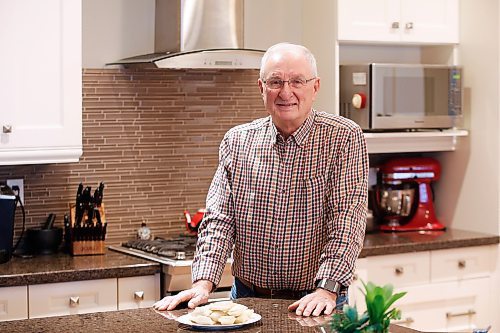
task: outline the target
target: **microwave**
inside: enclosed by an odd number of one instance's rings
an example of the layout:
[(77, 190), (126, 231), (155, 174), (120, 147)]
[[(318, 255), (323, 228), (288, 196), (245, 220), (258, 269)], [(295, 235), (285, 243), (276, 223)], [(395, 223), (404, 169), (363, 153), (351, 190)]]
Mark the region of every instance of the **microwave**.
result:
[(339, 74), (340, 108), (340, 115), (355, 121), (365, 131), (432, 129), (444, 129), (458, 127), (462, 117), (462, 69), (457, 66), (414, 64), (392, 64), (372, 63), (355, 65), (341, 65)]

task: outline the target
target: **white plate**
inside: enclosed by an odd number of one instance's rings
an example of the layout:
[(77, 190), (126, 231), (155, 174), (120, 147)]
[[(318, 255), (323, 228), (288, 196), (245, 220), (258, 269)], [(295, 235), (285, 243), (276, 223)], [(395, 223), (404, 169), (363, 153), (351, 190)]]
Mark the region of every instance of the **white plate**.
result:
[(195, 323), (190, 320), (190, 314), (186, 314), (177, 318), (177, 321), (182, 324), (188, 325), (196, 329), (203, 330), (208, 330), (212, 331), (221, 330), (237, 329), (247, 325), (252, 324), (261, 320), (261, 315), (257, 314), (258, 313), (253, 313), (251, 318), (247, 321), (245, 323), (237, 324), (224, 325), (220, 324), (208, 325), (203, 325)]

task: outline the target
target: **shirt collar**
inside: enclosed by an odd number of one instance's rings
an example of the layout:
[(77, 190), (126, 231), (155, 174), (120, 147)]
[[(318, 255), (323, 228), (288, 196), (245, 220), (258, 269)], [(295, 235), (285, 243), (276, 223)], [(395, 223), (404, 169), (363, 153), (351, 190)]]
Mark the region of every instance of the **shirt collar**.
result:
[[(305, 143), (307, 138), (313, 127), (314, 119), (317, 112), (313, 109), (302, 125), (293, 133), (291, 135), (297, 144), (297, 145), (302, 147)], [(269, 116), (270, 124), (270, 135), (272, 144), (276, 144), (279, 136), (281, 137), (281, 135), (276, 127), (272, 121), (271, 115)]]

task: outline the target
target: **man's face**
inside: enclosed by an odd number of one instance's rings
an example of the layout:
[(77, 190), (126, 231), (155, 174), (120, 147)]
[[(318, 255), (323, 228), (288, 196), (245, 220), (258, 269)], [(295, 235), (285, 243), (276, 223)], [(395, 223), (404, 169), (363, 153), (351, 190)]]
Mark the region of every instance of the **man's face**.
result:
[[(292, 133), (301, 126), (311, 111), (313, 102), (319, 89), (319, 78), (314, 78), (310, 64), (300, 52), (295, 52), (291, 50), (286, 50), (279, 52), (274, 52), (263, 67), (264, 78), (258, 80), (259, 87), (261, 92), (266, 109), (271, 116), (276, 127), (282, 132), (288, 135)], [(286, 82), (280, 87), (276, 88), (271, 87), (271, 82), (279, 82), (280, 80), (285, 81), (290, 80), (296, 82), (291, 84)], [(297, 82), (304, 82), (308, 80), (303, 86), (297, 85)]]

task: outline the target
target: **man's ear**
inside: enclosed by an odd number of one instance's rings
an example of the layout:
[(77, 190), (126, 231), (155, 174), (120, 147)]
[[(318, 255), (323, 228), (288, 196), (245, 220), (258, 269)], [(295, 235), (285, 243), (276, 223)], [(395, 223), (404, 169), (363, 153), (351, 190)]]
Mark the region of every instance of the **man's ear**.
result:
[(263, 95), (264, 85), (263, 81), (259, 78), (258, 80), (258, 84), (261, 95)]
[(320, 88), (320, 79), (319, 77), (315, 80), (314, 85), (314, 90), (313, 101), (314, 101), (318, 92)]

